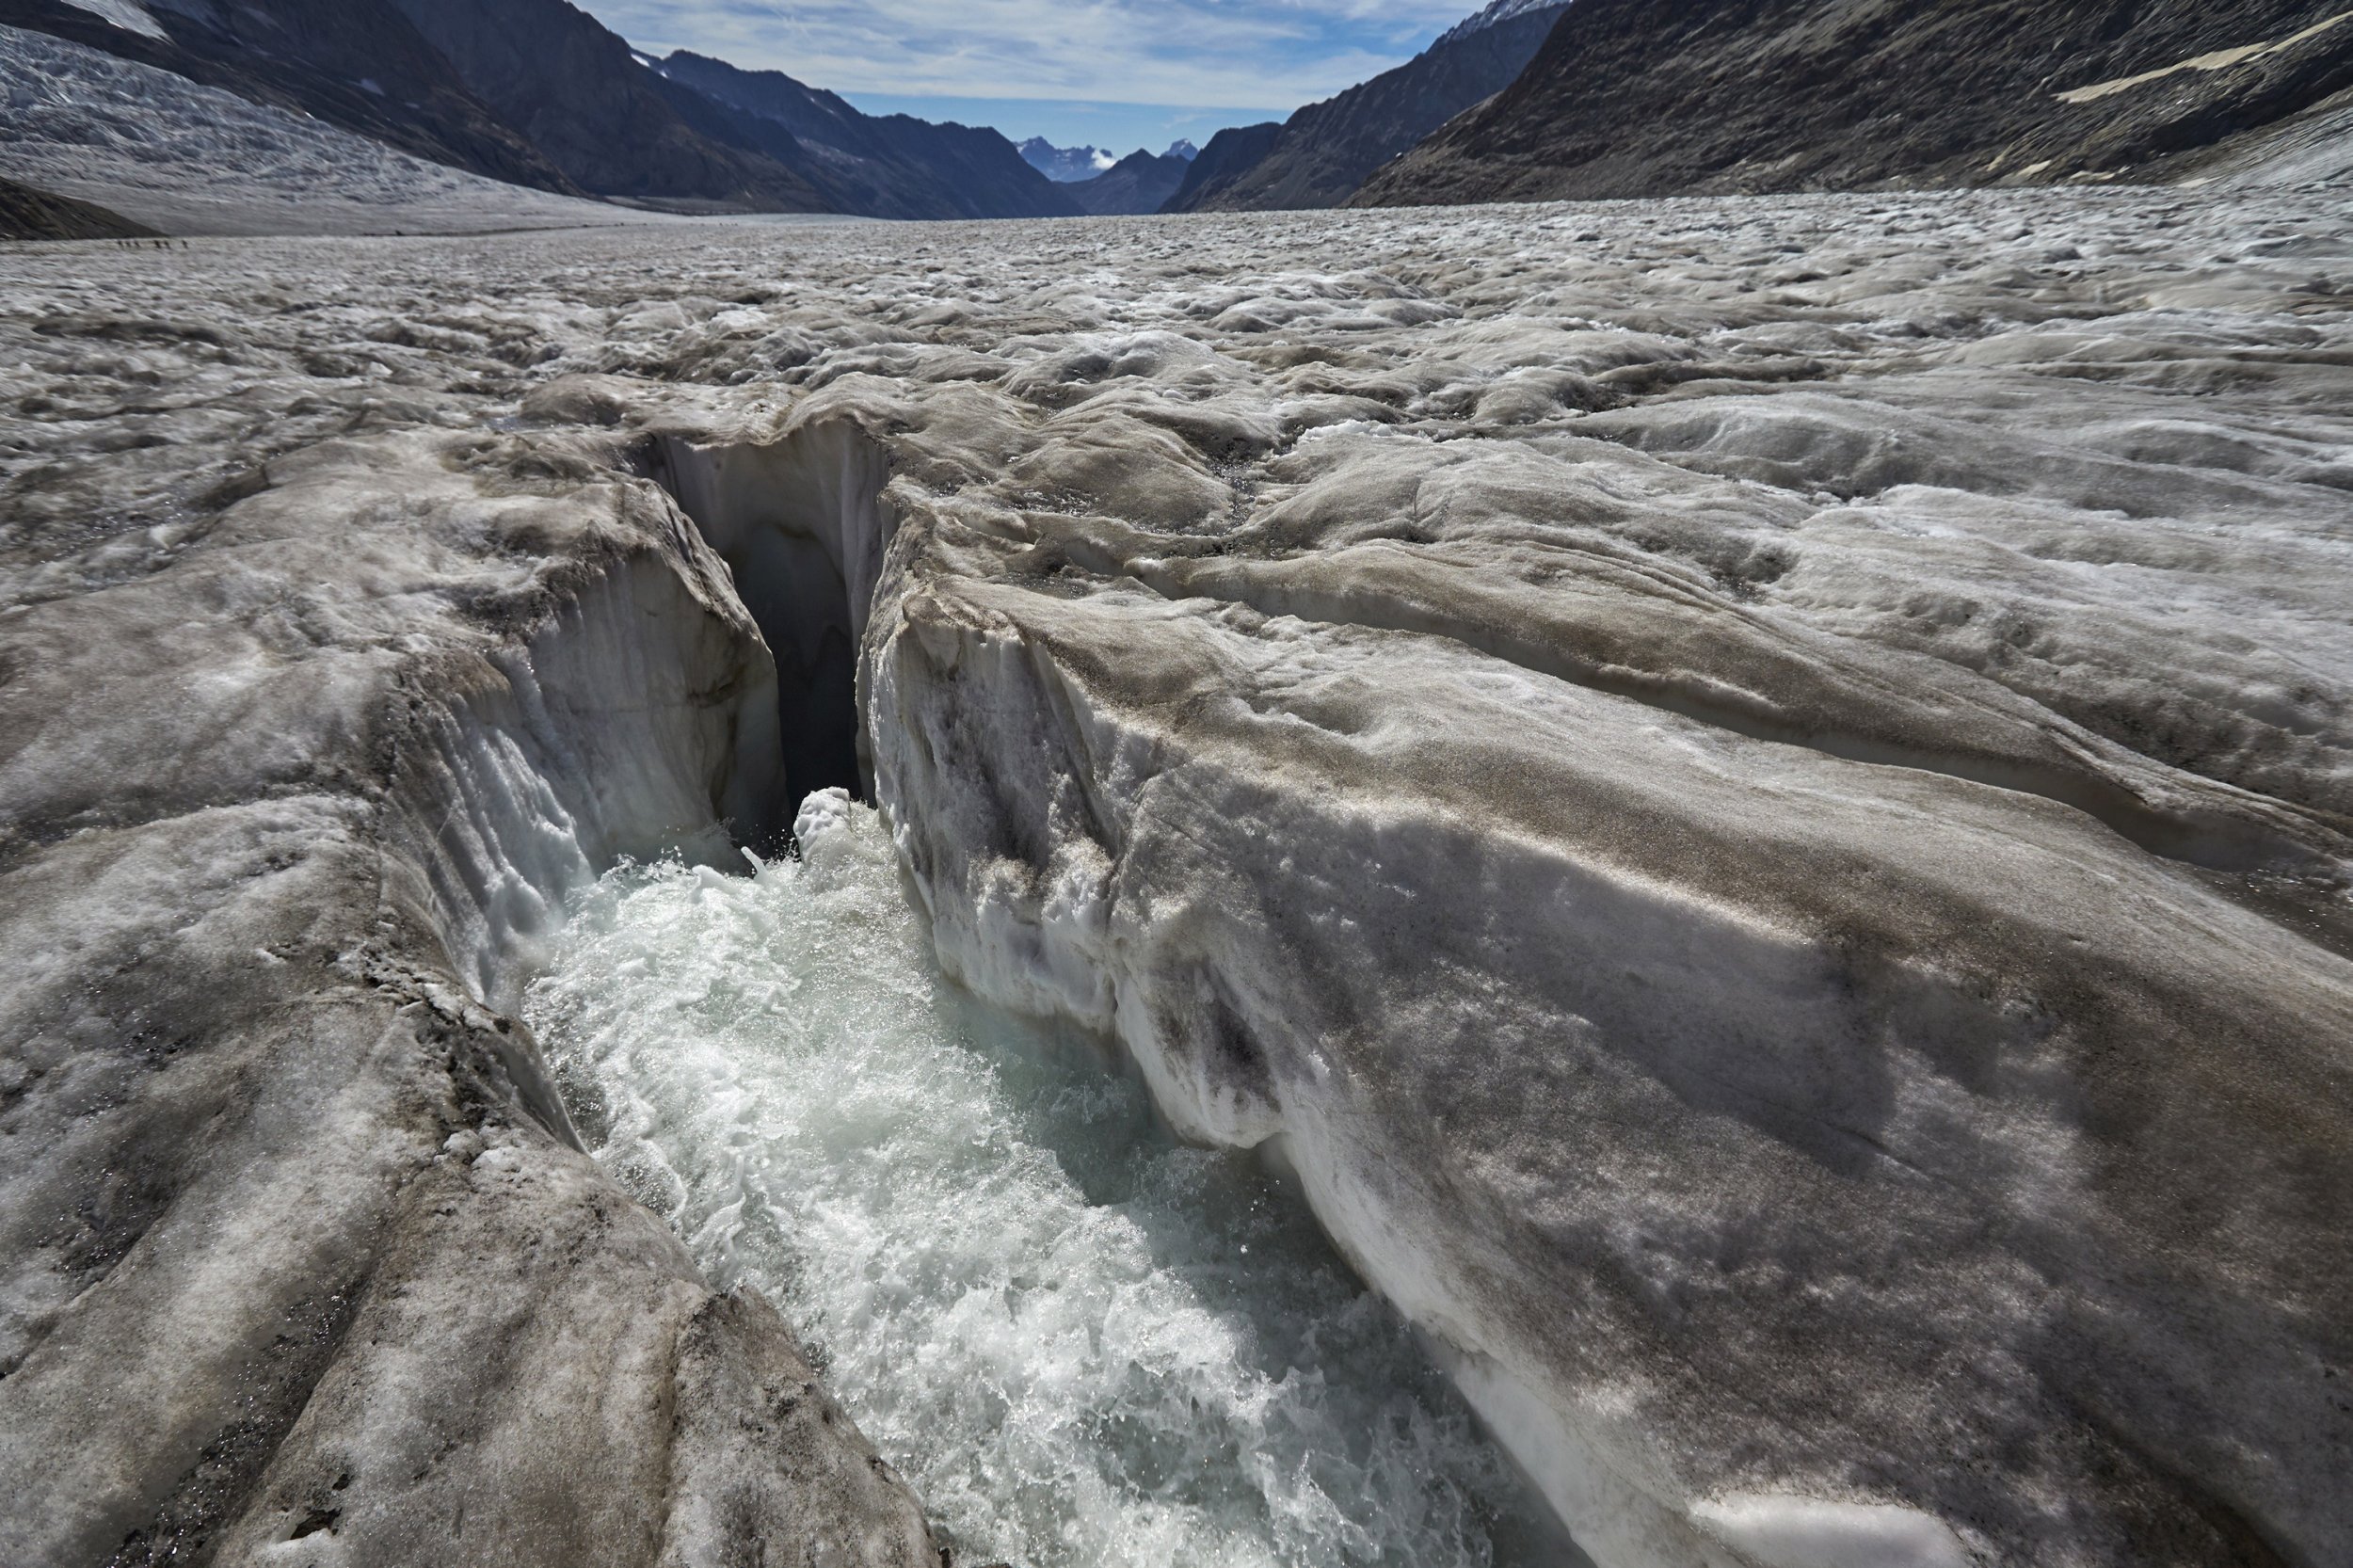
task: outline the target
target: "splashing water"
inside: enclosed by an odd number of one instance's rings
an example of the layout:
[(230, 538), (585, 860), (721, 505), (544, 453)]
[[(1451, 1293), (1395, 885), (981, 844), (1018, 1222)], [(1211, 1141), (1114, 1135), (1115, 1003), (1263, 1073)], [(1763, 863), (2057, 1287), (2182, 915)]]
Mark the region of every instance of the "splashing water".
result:
[(1561, 1559), (1562, 1548), (1396, 1314), (1353, 1280), (1292, 1196), (1248, 1157), (1180, 1147), (1155, 1127), (1144, 1090), (1091, 1045), (988, 1010), (938, 974), (875, 814), (835, 794), (804, 811), (805, 860), (773, 863), (749, 879), (667, 865), (616, 871), (588, 895), (525, 1006), (599, 1160), (685, 1236), (713, 1283), (756, 1285), (784, 1310), (865, 1433), (909, 1479), (958, 1560), (1053, 1568), (1481, 1564)]

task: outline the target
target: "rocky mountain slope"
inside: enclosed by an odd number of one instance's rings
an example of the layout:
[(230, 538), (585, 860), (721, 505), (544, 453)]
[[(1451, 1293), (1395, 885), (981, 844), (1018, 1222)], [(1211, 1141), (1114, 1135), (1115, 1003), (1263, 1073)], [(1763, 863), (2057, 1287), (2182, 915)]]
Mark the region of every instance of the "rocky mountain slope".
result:
[(1097, 216), (1150, 214), (1160, 212), (1183, 184), (1192, 166), (1189, 160), (1173, 154), (1156, 155), (1139, 149), (1098, 176), (1063, 187), (1085, 212)]
[(1562, 5), (1529, 6), (1518, 0), (1502, 0), (1456, 26), (1413, 60), (1334, 97), (1295, 112), (1250, 168), (1202, 184), (1169, 207), (1171, 211), (1241, 211), (1337, 206), (1373, 173), (1457, 115), (1510, 85), (1542, 46), (1564, 8)]
[(822, 211), (828, 205), (791, 151), (790, 137), (744, 135), (717, 108), (667, 90), (664, 79), (641, 64), (620, 38), (565, 0), (392, 0), (473, 90), (583, 188), (597, 195), (662, 202), (710, 203), (764, 211)]
[(1369, 182), (1353, 200), (1367, 206), (1715, 192), (2187, 178), (2353, 88), (2353, 18), (2332, 0), (2163, 0), (2133, 7), (2041, 4), (2038, 0), (1963, 0), (1929, 7), (1865, 0), (1578, 0), (1524, 74), (1497, 98), (1464, 115)]
[(1084, 209), (1036, 170), (1008, 140), (994, 130), (929, 122), (904, 116), (873, 117), (862, 113), (835, 94), (808, 87), (779, 72), (748, 72), (716, 59), (679, 50), (655, 66), (664, 78), (786, 131), (803, 152), (803, 168), (835, 210), (875, 216), (910, 218), (1074, 216)]
[(492, 180), (408, 154), (314, 118), (40, 32), (0, 25), (0, 159), (14, 178), (40, 190), (102, 207), (143, 227), (176, 235), (280, 233), (319, 234), (460, 232), (560, 226), (637, 224), (653, 220), (645, 213)]
[(1246, 174), (1266, 153), (1283, 130), (1282, 121), (1270, 121), (1249, 126), (1224, 129), (1216, 133), (1191, 162), (1184, 178), (1161, 210), (1175, 214), (1194, 210), (1202, 203), (1212, 200)]

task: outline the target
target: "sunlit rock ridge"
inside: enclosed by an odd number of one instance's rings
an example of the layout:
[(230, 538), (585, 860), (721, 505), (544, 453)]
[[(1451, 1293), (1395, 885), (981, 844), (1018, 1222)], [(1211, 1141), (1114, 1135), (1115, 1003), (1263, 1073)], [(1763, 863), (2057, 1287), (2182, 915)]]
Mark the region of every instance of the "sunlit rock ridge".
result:
[(1186, 1135), (1278, 1159), (1350, 1260), (1425, 1332), (1463, 1390), (1605, 1568), (2329, 1563), (2353, 1541), (2353, 1160), (2346, 853), (2353, 801), (2351, 204), (2340, 192), (2213, 186), (933, 227), (690, 225), (443, 240), (257, 240), (1, 249), (0, 939), (13, 958), (0, 1106), (0, 1561), (676, 1562), (936, 1560), (910, 1498), (755, 1295), (712, 1293), (674, 1238), (583, 1158), (515, 1003), (568, 898), (625, 856), (775, 854), (804, 790), (851, 781), (878, 804), (941, 963), (981, 997), (1115, 1040)]

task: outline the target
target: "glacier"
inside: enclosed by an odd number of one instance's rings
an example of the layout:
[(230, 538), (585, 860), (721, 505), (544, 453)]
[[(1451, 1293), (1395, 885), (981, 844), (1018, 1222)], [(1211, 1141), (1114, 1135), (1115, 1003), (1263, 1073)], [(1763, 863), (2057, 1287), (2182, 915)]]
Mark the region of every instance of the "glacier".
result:
[(2347, 898), (2352, 212), (2336, 189), (2220, 185), (930, 227), (695, 224), (439, 240), (199, 240), (191, 250), (0, 249), (1, 693), (8, 951), (33, 955), (9, 998), (0, 1444), (38, 1505), (5, 1522), (12, 1561), (180, 1538), (237, 1560), (372, 1560), (477, 1539), (521, 1560), (721, 1561), (729, 1538), (835, 1529), (873, 1562), (932, 1553), (915, 1497), (861, 1435), (854, 1369), (824, 1403), (767, 1263), (731, 1275), (710, 1205), (598, 1165), (575, 955), (632, 900), (768, 898), (852, 840), (869, 901), (901, 876), (941, 985), (1116, 1052), (1174, 1135), (1286, 1174), (1338, 1255), (1386, 1301), (1603, 1568), (2329, 1561), (2348, 1539), (2353, 908)]

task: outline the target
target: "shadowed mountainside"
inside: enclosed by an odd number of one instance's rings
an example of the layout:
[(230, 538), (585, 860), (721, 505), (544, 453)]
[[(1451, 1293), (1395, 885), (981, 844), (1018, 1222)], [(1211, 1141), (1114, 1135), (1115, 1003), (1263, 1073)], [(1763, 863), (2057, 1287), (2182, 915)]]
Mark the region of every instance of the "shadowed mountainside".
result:
[(564, 0), (395, 0), (403, 11), (450, 61), (470, 87), (584, 189), (600, 195), (666, 203), (710, 204), (770, 211), (823, 211), (829, 205), (805, 172), (784, 159), (791, 143), (783, 137), (731, 146), (720, 137), (742, 134), (715, 105), (695, 125), (662, 78), (641, 66), (623, 40)]
[(1111, 169), (1087, 181), (1073, 183), (1062, 188), (1086, 212), (1095, 216), (1137, 215), (1159, 213), (1182, 186), (1192, 167), (1188, 160), (1172, 153), (1156, 155), (1141, 149), (1124, 158)]
[(152, 237), (155, 232), (97, 205), (46, 192), (0, 177), (0, 240), (44, 240)]
[(874, 117), (864, 114), (832, 92), (809, 87), (778, 71), (750, 71), (687, 51), (677, 51), (654, 68), (669, 81), (788, 132), (806, 152), (811, 177), (840, 210), (876, 216), (906, 218), (1076, 216), (1084, 209), (1024, 159), (1013, 144), (994, 130), (930, 122), (905, 116)]
[(1541, 48), (1566, 4), (1523, 8), (1502, 1), (1466, 21), (1406, 64), (1294, 114), (1253, 165), (1213, 186), (1206, 183), (1171, 211), (1243, 211), (1338, 206), (1371, 175), (1455, 116), (1510, 86)]
[(1189, 166), (1185, 178), (1160, 211), (1171, 213), (1209, 210), (1207, 204), (1229, 189), (1266, 155), (1284, 128), (1281, 121), (1268, 121), (1249, 126), (1225, 129), (1217, 132)]
[(1520, 78), (1498, 96), (1461, 116), (1366, 184), (1351, 205), (1408, 205), (1716, 193), (2179, 178), (2353, 87), (2353, 17), (2335, 0), (2248, 0), (2226, 8), (2189, 0), (2053, 6), (2031, 0), (1957, 0), (1931, 7), (1861, 0), (1578, 0)]

